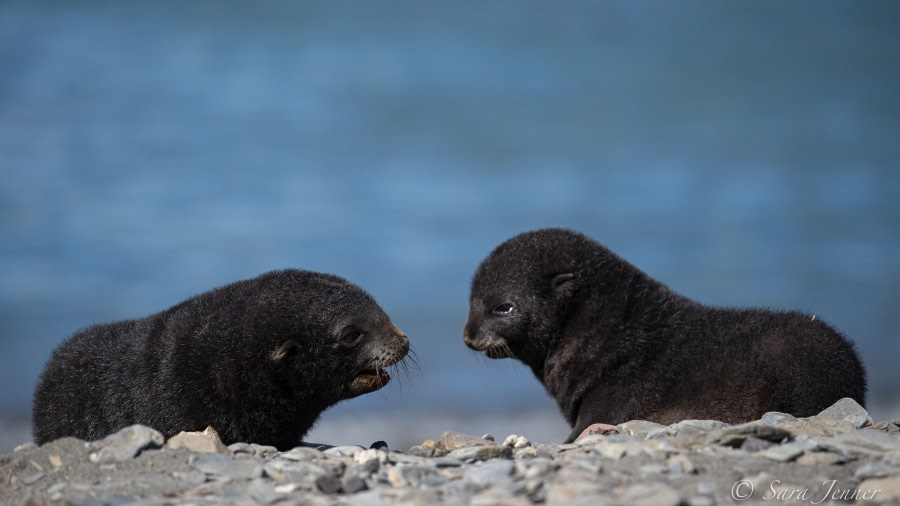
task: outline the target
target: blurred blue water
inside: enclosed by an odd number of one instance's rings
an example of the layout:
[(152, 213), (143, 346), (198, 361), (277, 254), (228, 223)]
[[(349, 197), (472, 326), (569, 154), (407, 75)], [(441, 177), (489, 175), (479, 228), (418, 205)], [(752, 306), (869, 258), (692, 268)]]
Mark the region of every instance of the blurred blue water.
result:
[(0, 11), (0, 413), (26, 413), (36, 376), (55, 345), (86, 324), (147, 315), (211, 287), (289, 265), (340, 274), (368, 289), (412, 339), (422, 369), (394, 391), (353, 400), (346, 409), (516, 410), (527, 406), (555, 409), (525, 367), (479, 361), (460, 340), (471, 273), (493, 246), (517, 232), (544, 226), (568, 226), (591, 235), (676, 290), (710, 304), (794, 307), (818, 314), (856, 340), (869, 369), (875, 403), (896, 407), (900, 349), (895, 314), (900, 304), (900, 93), (900, 5), (892, 2), (589, 2), (555, 6), (532, 2), (370, 3), (299, 2), (84, 2), (3, 2)]

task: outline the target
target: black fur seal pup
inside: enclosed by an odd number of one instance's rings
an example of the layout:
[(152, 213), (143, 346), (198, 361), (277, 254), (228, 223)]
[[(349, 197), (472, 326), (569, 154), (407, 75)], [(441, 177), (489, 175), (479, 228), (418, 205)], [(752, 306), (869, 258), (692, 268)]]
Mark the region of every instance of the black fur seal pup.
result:
[(548, 391), (573, 429), (567, 440), (571, 442), (594, 421), (616, 424), (637, 418), (667, 424), (686, 419), (714, 419), (732, 423), (754, 420), (769, 410), (801, 416), (813, 416), (845, 396), (864, 404), (866, 389), (865, 373), (852, 343), (817, 317), (801, 313), (750, 309), (723, 309), (706, 306), (677, 294), (585, 235), (564, 229), (545, 229), (520, 234), (499, 245), (478, 267), (472, 282), (470, 310), (463, 337), (466, 345), (493, 358), (515, 357), (529, 366)]
[(325, 409), (340, 401), (378, 390), (391, 379), (384, 369), (401, 361), (409, 350), (408, 340), (367, 292), (338, 276), (292, 269), (275, 271), (208, 291), (146, 318), (93, 326), (77, 333), (57, 347), (37, 384), (33, 407), (33, 435), (38, 445), (67, 435), (93, 441), (137, 422), (154, 428), (168, 437), (182, 431), (202, 431), (210, 425), (226, 444), (241, 441), (272, 445), (284, 449), (296, 446)]

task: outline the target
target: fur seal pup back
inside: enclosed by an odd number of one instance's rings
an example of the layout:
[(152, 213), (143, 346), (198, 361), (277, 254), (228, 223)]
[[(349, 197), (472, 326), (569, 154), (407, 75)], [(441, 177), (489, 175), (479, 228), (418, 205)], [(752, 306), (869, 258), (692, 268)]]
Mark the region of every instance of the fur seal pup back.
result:
[(367, 292), (338, 276), (292, 269), (275, 271), (208, 291), (146, 318), (93, 326), (75, 334), (56, 349), (39, 379), (33, 403), (33, 435), (38, 445), (65, 435), (93, 441), (136, 422), (153, 427), (168, 437), (182, 431), (201, 431), (212, 425), (225, 444), (242, 441), (273, 445), (283, 449), (297, 445), (323, 411), (337, 402), (380, 389), (391, 379), (384, 369), (401, 361), (409, 350), (408, 340)]
[(571, 442), (594, 421), (615, 424), (638, 418), (668, 424), (685, 419), (713, 419), (734, 423), (757, 419), (766, 411), (780, 411), (799, 416), (813, 416), (845, 396), (864, 404), (866, 389), (865, 372), (852, 344), (819, 318), (798, 312), (716, 308), (703, 305), (675, 293), (585, 235), (562, 229), (545, 229), (520, 234), (499, 245), (478, 267), (471, 285), (470, 310), (463, 336), (466, 345), (493, 358), (516, 358), (528, 365), (556, 401), (573, 430), (567, 441)]

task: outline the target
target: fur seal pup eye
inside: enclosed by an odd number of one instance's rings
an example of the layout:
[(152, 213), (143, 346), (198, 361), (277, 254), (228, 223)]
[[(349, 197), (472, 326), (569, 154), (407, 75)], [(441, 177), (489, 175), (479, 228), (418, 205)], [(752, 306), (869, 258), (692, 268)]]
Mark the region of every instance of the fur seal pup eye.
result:
[(352, 327), (346, 330), (345, 330), (341, 338), (341, 343), (346, 346), (353, 346), (359, 342), (363, 335), (358, 329)]
[(181, 431), (201, 431), (211, 426), (226, 444), (242, 441), (273, 445), (283, 450), (297, 445), (323, 411), (337, 402), (383, 388), (391, 379), (386, 369), (403, 361), (409, 350), (409, 341), (367, 292), (338, 276), (295, 269), (277, 271), (210, 290), (146, 318), (93, 326), (75, 334), (55, 349), (38, 382), (33, 403), (33, 434), (38, 445), (67, 435), (93, 441), (134, 423), (150, 425), (169, 437)]
[(505, 316), (510, 314), (513, 312), (514, 308), (513, 304), (509, 303), (501, 303), (494, 307), (492, 311), (494, 315)]
[(558, 405), (573, 430), (566, 441), (573, 441), (592, 423), (616, 424), (637, 418), (667, 424), (686, 419), (714, 419), (732, 423), (754, 420), (769, 410), (811, 417), (845, 396), (865, 403), (866, 374), (852, 343), (819, 318), (795, 311), (717, 308), (706, 306), (675, 293), (585, 235), (565, 229), (545, 229), (520, 234), (497, 246), (478, 267), (472, 280), (468, 318), (462, 335), (467, 346), (492, 358), (515, 358), (528, 365)]

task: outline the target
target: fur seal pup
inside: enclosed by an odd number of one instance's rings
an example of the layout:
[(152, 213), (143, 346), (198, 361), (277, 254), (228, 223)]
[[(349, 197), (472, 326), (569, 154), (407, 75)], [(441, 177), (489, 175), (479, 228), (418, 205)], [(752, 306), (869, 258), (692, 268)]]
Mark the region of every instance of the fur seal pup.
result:
[(33, 406), (33, 435), (38, 445), (66, 435), (94, 441), (131, 424), (140, 423), (153, 427), (169, 437), (181, 431), (202, 431), (210, 425), (226, 444), (242, 441), (273, 445), (283, 450), (297, 445), (325, 409), (342, 400), (374, 391), (386, 385), (391, 377), (383, 370), (403, 360), (409, 349), (408, 340), (367, 292), (338, 276), (292, 269), (275, 271), (208, 291), (146, 318), (92, 326), (73, 335), (54, 351), (37, 384)]
[(548, 391), (573, 429), (566, 442), (571, 442), (594, 421), (616, 424), (637, 418), (668, 424), (685, 419), (713, 419), (734, 423), (757, 419), (767, 411), (780, 411), (799, 416), (814, 415), (845, 396), (864, 404), (866, 389), (865, 373), (852, 343), (820, 319), (800, 312), (716, 308), (703, 305), (675, 293), (585, 235), (564, 229), (545, 229), (520, 234), (499, 245), (478, 267), (472, 282), (469, 314), (463, 336), (466, 345), (493, 358), (516, 358), (528, 365)]

